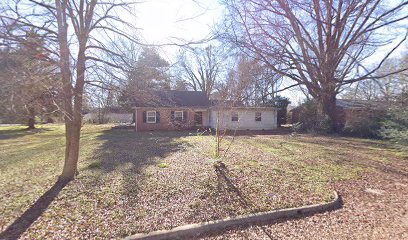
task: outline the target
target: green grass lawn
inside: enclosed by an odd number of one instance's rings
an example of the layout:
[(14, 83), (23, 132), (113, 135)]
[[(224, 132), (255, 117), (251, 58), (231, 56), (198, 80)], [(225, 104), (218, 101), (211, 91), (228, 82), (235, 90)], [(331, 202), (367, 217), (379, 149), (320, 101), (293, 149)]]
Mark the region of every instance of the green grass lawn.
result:
[[(213, 136), (198, 136), (193, 132), (156, 132), (136, 133), (130, 129), (114, 129), (108, 125), (85, 125), (82, 131), (78, 178), (64, 187), (37, 220), (23, 233), (22, 237), (30, 239), (63, 238), (117, 238), (138, 232), (145, 232), (247, 213), (316, 203), (331, 200), (334, 183), (341, 181), (358, 181), (366, 174), (373, 174), (377, 171), (397, 171), (407, 164), (407, 157), (380, 141), (335, 137), (321, 137), (309, 135), (270, 135), (238, 136), (233, 142), (231, 137), (225, 138), (221, 160), (226, 166), (218, 165), (213, 157)], [(23, 127), (9, 126), (0, 128), (0, 230), (4, 231), (10, 225), (52, 187), (61, 171), (64, 157), (64, 127), (60, 125), (44, 125), (35, 130), (27, 131)], [(232, 146), (226, 151), (231, 140)]]

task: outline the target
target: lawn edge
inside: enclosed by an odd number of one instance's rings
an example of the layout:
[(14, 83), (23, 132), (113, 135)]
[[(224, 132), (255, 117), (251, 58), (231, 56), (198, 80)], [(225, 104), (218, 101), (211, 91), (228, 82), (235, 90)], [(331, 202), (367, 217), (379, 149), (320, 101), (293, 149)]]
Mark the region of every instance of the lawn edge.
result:
[(289, 220), (295, 218), (305, 215), (310, 215), (338, 209), (342, 207), (342, 200), (338, 193), (334, 190), (334, 197), (333, 201), (299, 207), (282, 209), (249, 214), (228, 218), (218, 220), (180, 226), (169, 230), (160, 230), (147, 233), (138, 233), (124, 238), (124, 240), (137, 240), (141, 239), (146, 240), (179, 239), (180, 238), (195, 237), (210, 232), (221, 231), (235, 226), (244, 225), (251, 225), (281, 219)]

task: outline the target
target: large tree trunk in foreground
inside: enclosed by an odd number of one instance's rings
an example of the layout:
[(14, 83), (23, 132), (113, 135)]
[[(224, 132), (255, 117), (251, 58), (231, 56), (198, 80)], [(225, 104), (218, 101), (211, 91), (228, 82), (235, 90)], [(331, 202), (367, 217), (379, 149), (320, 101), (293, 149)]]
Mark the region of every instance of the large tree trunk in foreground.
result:
[(77, 168), (79, 156), (80, 136), (81, 129), (82, 123), (82, 117), (81, 113), (82, 109), (82, 97), (85, 79), (85, 49), (84, 44), (81, 44), (78, 54), (76, 83), (73, 89), (73, 97), (74, 101), (72, 114), (72, 118), (65, 118), (66, 140), (66, 146), (64, 167), (59, 179), (68, 181), (73, 180), (75, 176), (78, 172)]
[(318, 97), (318, 112), (317, 112), (319, 120), (323, 121), (320, 123), (322, 123), (327, 119), (328, 122), (329, 132), (337, 132), (339, 129), (336, 107), (336, 95), (337, 95), (335, 91), (328, 91), (323, 93), (323, 95)]
[[(80, 133), (82, 124), (82, 105), (85, 80), (86, 60), (85, 52), (86, 48), (87, 36), (86, 34), (80, 34), (79, 39), (79, 48), (77, 58), (76, 80), (75, 87), (71, 89), (72, 94), (68, 95), (66, 99), (67, 103), (70, 107), (72, 113), (70, 118), (68, 117), (65, 118), (66, 126), (66, 147), (64, 167), (59, 179), (68, 181), (73, 180), (76, 174), (78, 173), (77, 168), (79, 156), (80, 137)], [(73, 98), (73, 105), (68, 103), (72, 101)]]
[(68, 181), (73, 180), (77, 172), (77, 167), (79, 155), (80, 134), (81, 124), (77, 124), (72, 121), (65, 122), (66, 137), (66, 141), (65, 158), (63, 170), (59, 178), (63, 181)]
[(58, 29), (58, 37), (60, 60), (61, 78), (63, 85), (64, 112), (66, 145), (65, 146), (65, 158), (63, 170), (59, 178), (60, 181), (67, 182), (74, 179), (77, 169), (77, 165), (79, 150), (80, 126), (81, 126), (80, 119), (76, 119), (73, 107), (73, 99), (74, 91), (71, 80), (70, 55), (68, 40), (68, 29), (66, 7), (67, 9), (67, 1), (56, 0), (56, 6)]
[(83, 99), (82, 95), (84, 90), (86, 62), (85, 53), (85, 45), (86, 41), (84, 38), (80, 38), (80, 47), (78, 51), (77, 70), (76, 82), (75, 86), (73, 90), (73, 97), (74, 101), (72, 118), (66, 118), (66, 144), (65, 161), (63, 171), (59, 179), (69, 180), (67, 181), (74, 179), (75, 175), (78, 173), (77, 168), (79, 156), (80, 136), (81, 129), (82, 123), (82, 103)]

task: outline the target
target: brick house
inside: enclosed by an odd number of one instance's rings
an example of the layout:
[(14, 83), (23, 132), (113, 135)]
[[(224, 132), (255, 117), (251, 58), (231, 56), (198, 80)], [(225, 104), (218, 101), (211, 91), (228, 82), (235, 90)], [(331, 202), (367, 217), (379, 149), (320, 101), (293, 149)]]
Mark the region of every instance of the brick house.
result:
[[(384, 103), (380, 102), (371, 101), (354, 99), (336, 99), (336, 115), (338, 123), (340, 128), (342, 128), (347, 125), (348, 122), (353, 121), (353, 119), (357, 118), (363, 113), (369, 109), (378, 111), (382, 111), (384, 107)], [(290, 123), (294, 124), (300, 122), (300, 114), (303, 109), (303, 105), (297, 107), (290, 110), (289, 113), (291, 119)]]
[(277, 128), (277, 109), (270, 107), (221, 106), (209, 100), (205, 93), (197, 91), (158, 91), (143, 97), (143, 100), (136, 100), (133, 108), (135, 112), (135, 131), (169, 130), (196, 129), (215, 128), (218, 121), (218, 125), (221, 129), (256, 130), (269, 130)]

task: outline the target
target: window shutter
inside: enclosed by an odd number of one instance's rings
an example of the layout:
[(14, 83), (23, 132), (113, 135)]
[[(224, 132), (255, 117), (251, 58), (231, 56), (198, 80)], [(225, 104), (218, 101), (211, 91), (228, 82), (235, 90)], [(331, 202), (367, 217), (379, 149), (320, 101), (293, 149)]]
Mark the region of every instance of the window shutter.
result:
[(156, 111), (156, 123), (160, 123), (160, 112), (158, 111)]
[(187, 111), (183, 111), (183, 122), (187, 122)]
[(175, 118), (174, 111), (171, 111), (171, 121), (174, 121)]
[(146, 111), (143, 111), (143, 123), (146, 123), (146, 117), (147, 119), (146, 112)]

